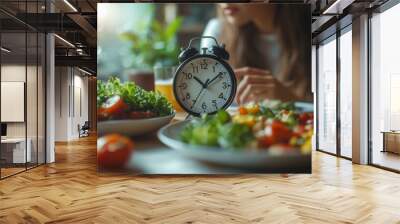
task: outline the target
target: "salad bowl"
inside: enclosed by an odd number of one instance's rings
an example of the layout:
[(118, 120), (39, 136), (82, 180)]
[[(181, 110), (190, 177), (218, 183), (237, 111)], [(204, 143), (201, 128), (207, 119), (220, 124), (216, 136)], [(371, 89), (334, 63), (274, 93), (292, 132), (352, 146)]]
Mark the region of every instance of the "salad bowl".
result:
[(147, 134), (155, 131), (159, 129), (169, 123), (175, 117), (175, 113), (170, 115), (158, 117), (139, 119), (132, 119), (116, 120), (102, 121), (98, 123), (98, 135), (102, 135), (110, 133), (117, 133), (129, 136), (137, 136)]
[(193, 145), (181, 141), (180, 134), (185, 126), (191, 121), (186, 120), (184, 121), (176, 122), (168, 125), (160, 129), (158, 133), (158, 137), (160, 141), (172, 149), (177, 151), (189, 158), (213, 164), (232, 167), (255, 169), (287, 170), (293, 170), (310, 171), (311, 158), (311, 154), (301, 154), (300, 152), (293, 150), (283, 150), (279, 148), (279, 146), (274, 147), (274, 146), (267, 150), (242, 150), (234, 149)]

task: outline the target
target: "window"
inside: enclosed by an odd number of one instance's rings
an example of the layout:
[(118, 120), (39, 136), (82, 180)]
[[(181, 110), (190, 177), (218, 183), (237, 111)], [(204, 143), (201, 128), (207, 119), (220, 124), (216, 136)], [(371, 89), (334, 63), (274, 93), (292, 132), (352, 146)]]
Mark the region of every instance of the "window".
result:
[(326, 43), (320, 44), (318, 50), (318, 57), (317, 61), (318, 65), (318, 95), (317, 99), (318, 113), (318, 149), (324, 151), (332, 153), (336, 153), (336, 129), (336, 80), (337, 73), (336, 70), (336, 36), (333, 36), (326, 41)]
[(340, 37), (340, 154), (345, 157), (352, 158), (352, 38), (351, 25), (349, 27), (345, 29)]
[(400, 134), (392, 133), (392, 131), (400, 131), (400, 105), (399, 101), (400, 91), (400, 65), (399, 61), (400, 43), (400, 31), (397, 24), (400, 20), (400, 4), (398, 4), (382, 13), (374, 14), (371, 20), (371, 95), (370, 100), (371, 107), (370, 115), (371, 121), (370, 130), (372, 143), (371, 158), (373, 164), (397, 170), (400, 170), (400, 146)]

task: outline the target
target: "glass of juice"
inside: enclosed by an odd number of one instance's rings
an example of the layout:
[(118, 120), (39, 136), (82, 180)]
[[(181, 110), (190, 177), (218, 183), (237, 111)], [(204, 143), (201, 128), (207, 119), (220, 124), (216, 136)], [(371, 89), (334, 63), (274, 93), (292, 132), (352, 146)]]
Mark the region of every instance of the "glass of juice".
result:
[(134, 82), (137, 85), (148, 91), (153, 91), (154, 89), (155, 78), (153, 72), (150, 70), (128, 70), (126, 73), (128, 81)]
[(179, 105), (175, 98), (172, 85), (173, 85), (173, 78), (175, 73), (176, 67), (174, 66), (155, 66), (154, 68), (155, 82), (155, 90), (158, 91), (164, 95), (169, 101), (177, 112), (182, 112), (183, 110)]

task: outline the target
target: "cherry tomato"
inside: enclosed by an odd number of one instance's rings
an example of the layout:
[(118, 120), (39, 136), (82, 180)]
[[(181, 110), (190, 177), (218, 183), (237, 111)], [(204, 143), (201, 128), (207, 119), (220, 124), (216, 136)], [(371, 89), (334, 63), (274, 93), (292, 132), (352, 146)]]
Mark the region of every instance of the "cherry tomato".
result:
[(122, 99), (119, 95), (116, 95), (110, 98), (103, 104), (101, 109), (103, 114), (104, 114), (107, 116), (117, 116), (121, 114), (128, 109), (128, 106)]
[(240, 115), (244, 115), (248, 114), (248, 112), (246, 108), (241, 106), (240, 108), (239, 106), (239, 113)]
[(118, 134), (111, 134), (102, 137), (98, 139), (97, 144), (97, 152), (98, 166), (106, 168), (119, 168), (123, 167), (128, 160), (133, 150), (134, 145), (132, 141), (128, 138)]

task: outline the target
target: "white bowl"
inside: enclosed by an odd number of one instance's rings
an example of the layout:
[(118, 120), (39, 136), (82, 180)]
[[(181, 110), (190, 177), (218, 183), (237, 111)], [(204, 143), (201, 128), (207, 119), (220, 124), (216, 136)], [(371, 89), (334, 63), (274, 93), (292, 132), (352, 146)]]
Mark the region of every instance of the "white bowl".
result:
[(113, 133), (117, 133), (129, 136), (135, 136), (147, 134), (157, 130), (170, 122), (174, 117), (175, 113), (167, 116), (150, 118), (140, 119), (130, 119), (118, 120), (102, 121), (98, 123), (98, 135), (100, 136), (106, 134)]
[(180, 140), (180, 134), (182, 130), (190, 121), (184, 121), (173, 123), (166, 126), (159, 130), (158, 135), (161, 142), (186, 156), (200, 161), (207, 162), (224, 166), (259, 169), (284, 170), (303, 172), (307, 173), (311, 172), (311, 154), (301, 154), (299, 150), (287, 151), (279, 149), (279, 147), (270, 148), (269, 150), (246, 150), (228, 149), (216, 147), (198, 146), (185, 143)]

